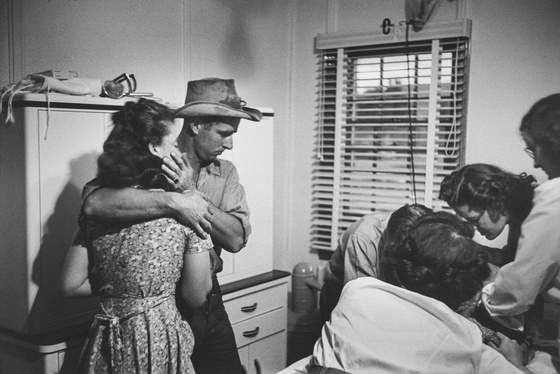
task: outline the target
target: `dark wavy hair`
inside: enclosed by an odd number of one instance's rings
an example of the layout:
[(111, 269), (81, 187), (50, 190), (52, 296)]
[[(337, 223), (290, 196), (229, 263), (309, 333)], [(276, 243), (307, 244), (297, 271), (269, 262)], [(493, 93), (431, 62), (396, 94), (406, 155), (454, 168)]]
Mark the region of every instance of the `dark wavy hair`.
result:
[(446, 201), (452, 208), (466, 204), (473, 208), (500, 210), (507, 210), (514, 220), (519, 223), (523, 222), (532, 208), (533, 190), (532, 184), (536, 180), (531, 176), (524, 173), (518, 175), (512, 174), (494, 165), (479, 163), (465, 166), (459, 170), (453, 172), (444, 178), (440, 186), (439, 199)]
[(520, 127), (520, 131), (529, 135), (541, 149), (544, 154), (553, 161), (556, 165), (560, 165), (560, 92), (541, 99), (535, 103), (522, 119)]
[(169, 187), (167, 180), (161, 170), (162, 160), (150, 152), (149, 143), (161, 144), (163, 137), (169, 134), (169, 128), (166, 123), (174, 120), (171, 109), (153, 100), (141, 98), (136, 102), (127, 102), (122, 109), (112, 114), (113, 128), (103, 146), (103, 152), (98, 159), (98, 173), (97, 177), (100, 185), (106, 187), (120, 188), (134, 186), (139, 186), (143, 188), (162, 188), (167, 191)]
[(383, 233), (379, 246), (380, 258), (382, 257), (385, 251), (390, 251), (393, 246), (401, 241), (408, 233), (414, 222), (420, 217), (433, 211), (422, 204), (406, 204), (392, 213), (387, 222), (387, 225)]
[(488, 278), (490, 274), (487, 255), (479, 250), (479, 246), (472, 239), (474, 232), (472, 228), (456, 216), (446, 212), (441, 211), (426, 214), (416, 220), (412, 226), (407, 236), (383, 257), (381, 269), (381, 279), (392, 284), (438, 300), (455, 310), (463, 303), (471, 299), (481, 290), (484, 280)]

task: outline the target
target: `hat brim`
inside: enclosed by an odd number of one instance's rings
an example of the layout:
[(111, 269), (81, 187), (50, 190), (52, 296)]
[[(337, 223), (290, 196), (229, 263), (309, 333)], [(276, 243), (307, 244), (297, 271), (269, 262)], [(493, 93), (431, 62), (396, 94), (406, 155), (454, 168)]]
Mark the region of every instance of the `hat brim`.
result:
[(206, 116), (216, 116), (240, 118), (255, 121), (260, 121), (263, 117), (262, 113), (256, 109), (248, 107), (243, 107), (239, 110), (233, 108), (227, 105), (221, 103), (200, 101), (196, 101), (185, 105), (175, 110), (174, 115), (175, 118), (184, 118)]

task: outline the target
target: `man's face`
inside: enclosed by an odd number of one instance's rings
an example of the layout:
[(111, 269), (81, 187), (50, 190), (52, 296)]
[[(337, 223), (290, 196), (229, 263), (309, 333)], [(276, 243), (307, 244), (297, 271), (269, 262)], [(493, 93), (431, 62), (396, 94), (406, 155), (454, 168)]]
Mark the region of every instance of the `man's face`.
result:
[(200, 123), (195, 126), (195, 134), (193, 141), (193, 149), (197, 157), (202, 163), (211, 162), (221, 155), (226, 150), (231, 150), (233, 147), (233, 136), (237, 131), (240, 122), (240, 118), (220, 117), (213, 117), (205, 123)]

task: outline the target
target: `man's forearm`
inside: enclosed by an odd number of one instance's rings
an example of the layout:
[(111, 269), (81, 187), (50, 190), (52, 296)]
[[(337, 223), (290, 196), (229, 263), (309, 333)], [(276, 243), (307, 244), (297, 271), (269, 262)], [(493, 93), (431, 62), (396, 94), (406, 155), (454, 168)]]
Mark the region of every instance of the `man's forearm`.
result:
[(89, 195), (84, 202), (83, 209), (84, 215), (91, 218), (107, 220), (120, 221), (147, 219), (153, 219), (173, 215), (172, 203), (172, 199), (168, 192), (152, 192), (131, 188), (116, 189), (106, 188), (100, 188)]
[(221, 247), (225, 250), (229, 252), (235, 253), (241, 250), (244, 246), (244, 230), (240, 221), (234, 216), (218, 209), (219, 208), (212, 207), (211, 211), (213, 211), (212, 218), (212, 228), (211, 237), (214, 244)]
[(83, 211), (84, 215), (91, 218), (111, 221), (122, 221), (145, 220), (167, 217), (172, 217), (176, 219), (182, 224), (193, 229), (199, 237), (204, 238), (211, 229), (209, 220), (208, 203), (200, 194), (194, 191), (187, 191), (183, 193), (171, 192), (154, 192), (130, 188), (117, 189), (101, 188), (91, 193), (84, 202)]

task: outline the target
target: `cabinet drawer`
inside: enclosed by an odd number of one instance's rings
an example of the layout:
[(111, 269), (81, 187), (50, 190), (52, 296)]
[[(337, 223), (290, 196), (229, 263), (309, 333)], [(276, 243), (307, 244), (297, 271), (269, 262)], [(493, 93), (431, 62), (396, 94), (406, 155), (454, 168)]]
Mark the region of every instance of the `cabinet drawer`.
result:
[(287, 308), (281, 308), (233, 325), (233, 328), (238, 348), (246, 345), (286, 329), (286, 318)]
[(273, 310), (281, 308), (286, 308), (287, 300), (287, 287), (285, 283), (274, 287), (264, 289), (223, 302), (227, 312), (231, 323), (234, 324)]

